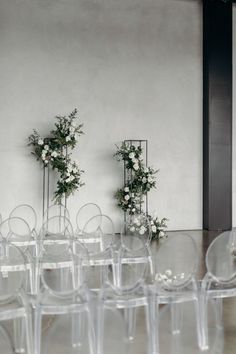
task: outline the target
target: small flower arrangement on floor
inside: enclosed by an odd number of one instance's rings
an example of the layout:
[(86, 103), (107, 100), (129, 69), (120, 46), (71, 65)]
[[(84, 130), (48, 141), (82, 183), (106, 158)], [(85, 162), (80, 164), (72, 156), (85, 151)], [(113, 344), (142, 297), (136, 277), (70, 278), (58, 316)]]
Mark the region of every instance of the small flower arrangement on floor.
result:
[[(114, 195), (117, 201), (117, 205), (126, 213), (131, 217), (131, 222), (130, 224), (133, 231), (137, 232), (141, 235), (145, 233), (148, 227), (150, 227), (152, 234), (152, 239), (158, 239), (166, 236), (165, 230), (167, 226), (167, 219), (165, 218), (159, 220), (157, 216), (146, 215), (142, 210), (142, 206), (144, 202), (144, 196), (155, 187), (156, 189), (156, 175), (159, 170), (155, 170), (151, 167), (145, 166), (143, 159), (143, 151), (141, 146), (136, 146), (123, 142), (120, 147), (117, 145), (117, 150), (114, 156), (118, 161), (123, 161), (127, 176), (127, 180), (124, 187), (117, 190)], [(138, 224), (134, 222), (136, 214), (141, 214), (146, 221), (142, 222), (138, 219)]]
[(29, 137), (29, 143), (28, 145), (33, 147), (32, 153), (36, 158), (36, 159), (42, 163), (44, 167), (50, 167), (59, 172), (59, 178), (57, 182), (57, 188), (54, 194), (54, 199), (56, 203), (61, 203), (63, 197), (68, 197), (81, 187), (84, 183), (81, 182), (81, 175), (84, 171), (80, 170), (78, 163), (72, 160), (71, 155), (68, 151), (69, 147), (72, 151), (75, 147), (79, 137), (83, 133), (82, 128), (83, 124), (76, 124), (77, 114), (77, 109), (75, 109), (67, 116), (57, 116), (56, 118), (55, 129), (51, 130), (49, 137), (43, 138), (35, 129)]

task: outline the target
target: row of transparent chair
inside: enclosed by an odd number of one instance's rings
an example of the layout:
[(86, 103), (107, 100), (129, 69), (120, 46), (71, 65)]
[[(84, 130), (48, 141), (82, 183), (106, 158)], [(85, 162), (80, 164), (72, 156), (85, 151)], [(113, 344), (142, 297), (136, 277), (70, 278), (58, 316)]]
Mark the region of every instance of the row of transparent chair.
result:
[[(165, 253), (162, 247), (162, 252), (158, 254), (158, 258), (156, 262), (155, 283), (151, 290), (151, 295), (148, 294), (149, 302), (156, 310), (156, 301), (163, 303), (172, 303), (173, 311), (172, 321), (173, 327), (173, 332), (178, 332), (179, 317), (181, 313), (179, 310), (179, 306), (175, 306), (175, 302), (178, 303), (191, 299), (196, 302), (198, 325), (198, 335), (201, 348), (207, 347), (204, 337), (206, 331), (203, 330), (204, 318), (202, 308), (206, 308), (206, 296), (207, 292), (202, 287), (200, 293), (194, 276), (197, 263), (196, 261), (196, 250), (192, 246), (193, 252), (190, 258), (192, 262), (191, 267), (184, 265), (183, 269), (177, 267), (179, 264), (179, 259), (173, 260), (173, 256), (170, 257), (171, 264), (167, 267), (167, 261), (168, 257), (164, 256), (162, 261), (160, 256), (167, 254), (168, 256), (170, 249), (177, 248), (172, 244)], [(104, 242), (103, 237), (101, 218), (103, 219), (102, 215), (97, 215), (87, 222), (82, 233), (81, 241), (85, 240), (84, 244), (88, 247), (93, 246), (89, 250), (91, 257), (92, 264), (101, 266), (107, 268), (106, 266), (112, 262), (112, 258), (111, 253), (103, 254), (114, 243), (115, 237), (111, 243)], [(53, 251), (54, 257), (58, 256), (59, 250), (59, 244), (55, 249), (55, 241), (58, 242), (58, 230), (46, 229), (49, 223), (45, 222), (42, 234), (45, 237), (40, 237), (40, 245), (47, 249), (46, 253), (50, 253), (50, 247)], [(122, 248), (130, 251), (142, 249), (139, 236), (134, 240), (135, 236), (133, 231), (128, 229), (129, 225), (125, 225), (124, 229), (121, 233), (121, 242)], [(115, 276), (114, 282), (118, 287), (120, 282), (119, 262), (113, 263), (114, 269), (113, 276)], [(158, 349), (158, 344), (154, 334), (150, 342), (154, 349), (152, 349), (153, 354)], [(137, 257), (120, 257), (124, 260), (124, 264), (130, 264), (132, 258), (137, 260)], [(62, 233), (60, 243), (63, 244), (67, 243), (67, 239)], [(181, 244), (179, 237), (175, 244), (180, 247), (180, 251), (184, 250)], [(145, 262), (139, 262), (140, 258), (136, 266), (146, 266)], [(191, 238), (184, 237), (184, 243), (186, 244)], [(181, 253), (175, 252), (175, 257), (182, 257)], [(134, 322), (130, 321), (129, 328), (133, 328)], [(149, 246), (149, 241), (146, 242), (146, 235), (144, 235), (145, 241), (145, 245)], [(134, 317), (134, 311), (131, 317), (130, 312), (128, 318)], [(155, 316), (153, 316), (152, 320), (155, 325)], [(67, 222), (67, 219), (63, 218), (63, 223)], [(112, 230), (109, 235), (115, 235)], [(151, 310), (150, 315), (156, 312)], [(100, 282), (104, 285), (104, 279)], [(186, 266), (188, 271), (184, 270)], [(104, 275), (104, 271), (100, 272)], [(48, 267), (48, 262), (45, 266)], [(109, 271), (106, 277), (109, 276)], [(128, 235), (133, 237), (126, 237)], [(152, 325), (151, 328), (156, 327)], [(92, 244), (95, 243), (96, 247)]]

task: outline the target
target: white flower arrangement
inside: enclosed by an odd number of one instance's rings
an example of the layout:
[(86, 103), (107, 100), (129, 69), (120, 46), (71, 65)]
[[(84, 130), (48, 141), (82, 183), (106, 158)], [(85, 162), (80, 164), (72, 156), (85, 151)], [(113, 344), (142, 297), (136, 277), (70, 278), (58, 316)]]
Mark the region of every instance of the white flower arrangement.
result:
[(57, 121), (55, 124), (55, 129), (50, 132), (50, 136), (46, 138), (41, 137), (36, 130), (29, 137), (29, 145), (33, 147), (33, 151), (32, 154), (36, 156), (36, 159), (42, 162), (45, 167), (51, 166), (53, 169), (57, 170), (59, 174), (59, 178), (57, 182), (57, 188), (54, 194), (54, 199), (57, 203), (61, 203), (63, 196), (67, 197), (74, 193), (77, 189), (83, 185), (81, 181), (81, 175), (84, 171), (81, 170), (76, 162), (71, 160), (71, 155), (67, 153), (68, 148), (72, 149), (76, 146), (77, 140), (79, 135), (83, 134), (82, 129), (82, 124), (75, 125), (75, 121), (77, 118), (77, 108), (72, 113), (67, 116), (56, 116)]
[[(151, 189), (156, 187), (156, 173), (159, 172), (151, 167), (145, 166), (143, 160), (143, 152), (141, 146), (130, 145), (123, 142), (121, 146), (117, 146), (117, 150), (114, 155), (118, 161), (123, 161), (128, 177), (128, 181), (124, 187), (117, 190), (114, 197), (117, 199), (117, 203), (120, 208), (131, 216), (138, 213), (148, 218), (150, 225), (150, 229), (152, 233), (152, 239), (158, 239), (166, 236), (165, 230), (167, 219), (165, 218), (159, 220), (156, 216), (154, 217), (145, 214), (142, 210), (142, 206), (144, 199), (144, 197)], [(133, 231), (137, 231), (137, 227), (139, 227), (138, 233), (142, 235), (146, 233), (145, 226), (142, 222), (139, 226), (133, 222), (131, 224)]]

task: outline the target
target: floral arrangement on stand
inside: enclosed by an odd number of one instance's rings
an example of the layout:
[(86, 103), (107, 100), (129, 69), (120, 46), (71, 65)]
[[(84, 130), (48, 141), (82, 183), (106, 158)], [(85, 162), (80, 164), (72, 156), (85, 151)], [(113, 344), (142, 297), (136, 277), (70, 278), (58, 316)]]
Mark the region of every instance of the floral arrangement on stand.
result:
[[(130, 217), (130, 231), (138, 231), (140, 235), (143, 235), (150, 226), (152, 233), (152, 239), (157, 239), (165, 237), (166, 233), (165, 231), (167, 219), (165, 218), (159, 220), (157, 215), (150, 215), (145, 213), (142, 208), (145, 197), (150, 190), (156, 187), (156, 175), (158, 171), (144, 165), (143, 150), (141, 146), (137, 146), (123, 142), (120, 147), (117, 145), (117, 150), (114, 156), (118, 161), (123, 161), (127, 176), (124, 187), (117, 190), (114, 197), (117, 199), (117, 205)], [(134, 216), (141, 213), (144, 217), (142, 218), (143, 222), (140, 222), (140, 218), (138, 219)]]
[(50, 167), (59, 173), (59, 178), (57, 182), (57, 188), (54, 194), (54, 198), (55, 202), (60, 204), (63, 197), (67, 197), (74, 193), (77, 189), (83, 185), (81, 181), (81, 175), (84, 171), (80, 170), (77, 162), (72, 160), (71, 155), (68, 151), (68, 149), (73, 150), (77, 144), (78, 138), (83, 133), (82, 128), (83, 124), (76, 124), (77, 114), (77, 109), (75, 109), (67, 116), (56, 116), (55, 128), (50, 131), (49, 137), (43, 138), (35, 129), (29, 137), (29, 143), (28, 145), (33, 147), (32, 153), (36, 158), (36, 159), (42, 163), (43, 167)]

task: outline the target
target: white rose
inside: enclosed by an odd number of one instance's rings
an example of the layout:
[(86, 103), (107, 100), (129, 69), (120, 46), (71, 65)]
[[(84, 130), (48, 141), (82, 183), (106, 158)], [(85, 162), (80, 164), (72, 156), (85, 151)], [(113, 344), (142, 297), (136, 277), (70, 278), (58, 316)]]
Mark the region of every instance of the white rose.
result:
[(55, 151), (53, 151), (51, 155), (51, 156), (56, 158), (58, 155), (59, 154)]
[(148, 171), (149, 171), (147, 167), (144, 168), (144, 173), (148, 173)]
[(44, 143), (44, 141), (40, 138), (38, 141), (38, 145), (43, 145)]
[(130, 154), (129, 152), (129, 158), (132, 159), (136, 156), (135, 155), (132, 151)]
[(169, 268), (168, 270), (166, 270), (165, 274), (167, 274), (165, 275), (169, 277), (172, 276), (172, 272)]
[(136, 209), (134, 208), (133, 207), (132, 212), (135, 212)]
[(44, 156), (48, 153), (47, 152), (46, 150), (42, 150), (42, 156)]
[(142, 235), (146, 232), (145, 231), (142, 227), (139, 231), (139, 234)]
[(152, 219), (150, 222), (151, 225), (154, 225), (154, 223)]
[(70, 165), (67, 167), (67, 172), (71, 173), (73, 169), (72, 168)]
[(160, 231), (159, 236), (160, 238), (165, 236), (165, 235), (164, 231)]
[(131, 208), (131, 204), (129, 204), (128, 207)]
[(152, 228), (152, 232), (156, 233), (157, 229), (155, 225), (153, 225)]
[(133, 226), (131, 226), (130, 229), (131, 232), (134, 232), (135, 231), (135, 227)]
[(124, 190), (125, 192), (129, 192), (129, 187), (125, 187)]
[(45, 151), (49, 150), (49, 146), (48, 145), (44, 145), (44, 150), (47, 150)]
[(45, 160), (44, 163), (47, 164), (48, 164), (48, 160)]
[(135, 168), (133, 169), (137, 171), (139, 169), (139, 165), (138, 164), (134, 164), (133, 168)]
[(124, 199), (127, 201), (131, 198), (130, 197), (129, 195), (125, 195)]
[(131, 193), (131, 197), (134, 198), (135, 194), (133, 193)]
[(66, 142), (69, 142), (71, 139), (71, 137), (69, 136), (66, 137)]
[(74, 167), (73, 169), (73, 173), (77, 173), (78, 171), (77, 167)]
[(70, 172), (67, 172), (66, 175), (67, 176), (69, 177), (70, 176)]
[(133, 157), (132, 161), (134, 164), (138, 164), (138, 159), (134, 158)]
[(71, 182), (70, 181), (70, 177), (69, 177), (64, 181), (67, 183)]
[(70, 133), (74, 133), (75, 131), (75, 129), (72, 125), (69, 129)]
[(146, 183), (147, 181), (147, 180), (144, 176), (142, 179), (142, 183)]

